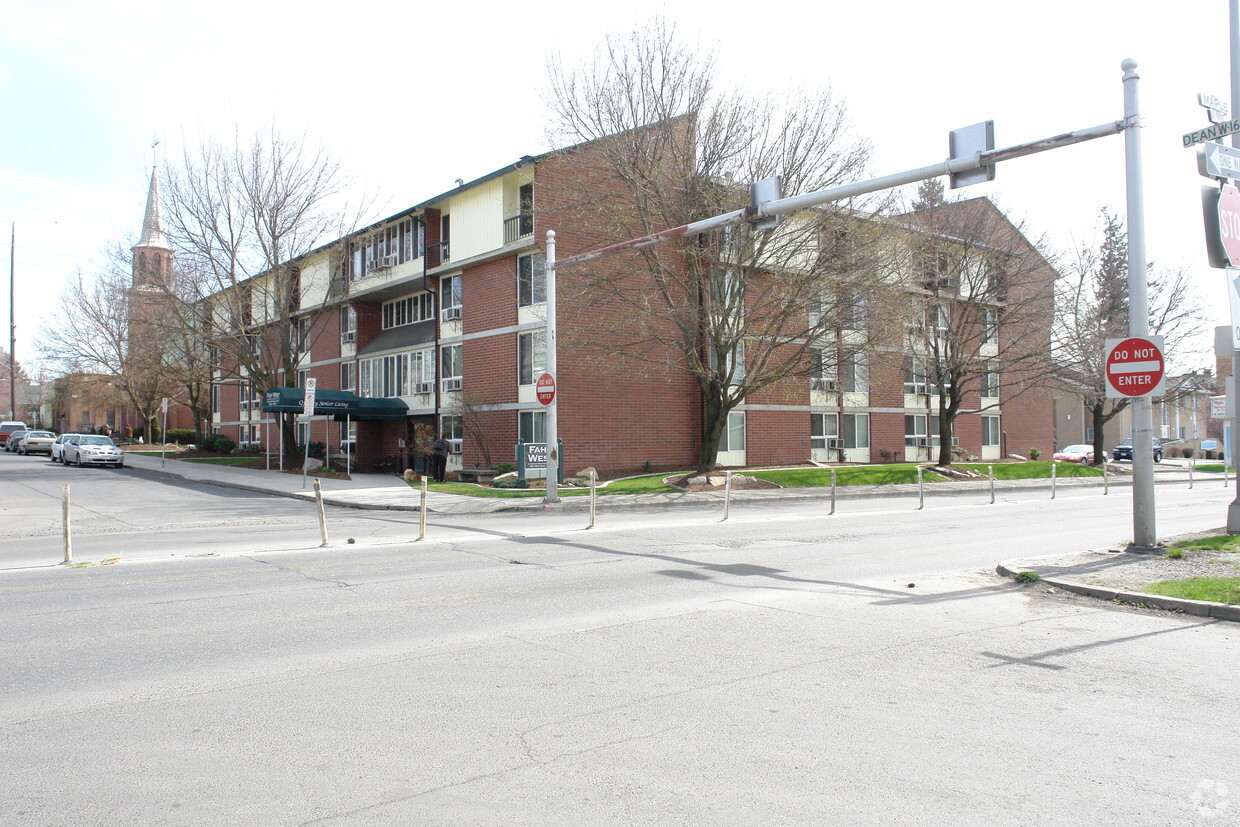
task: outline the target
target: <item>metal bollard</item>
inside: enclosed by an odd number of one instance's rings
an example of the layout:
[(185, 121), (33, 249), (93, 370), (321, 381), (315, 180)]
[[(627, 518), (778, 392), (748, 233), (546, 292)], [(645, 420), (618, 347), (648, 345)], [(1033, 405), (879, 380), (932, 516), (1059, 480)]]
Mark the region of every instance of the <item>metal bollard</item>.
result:
[(917, 477), (919, 501), (918, 510), (922, 510), (924, 507), (924, 495), (923, 472), (923, 468), (919, 465), (917, 468)]
[(727, 521), (729, 517), (730, 507), (730, 499), (732, 483), (732, 471), (725, 471), (725, 504), (724, 515), (721, 521)]
[(590, 482), (590, 513), (589, 528), (595, 527), (596, 517), (597, 472), (591, 467)]
[(321, 548), (329, 547), (329, 542), (320, 480), (316, 477), (314, 480), (314, 486), (322, 541), (320, 547)]
[(428, 480), (424, 474), (421, 480), (420, 500), (419, 535), (418, 540), (424, 540), (426, 535), (426, 525), (428, 492)]
[(64, 558), (63, 562), (67, 564), (72, 562), (71, 538), (70, 523), (70, 484), (62, 484), (62, 491), (63, 495), (62, 510), (63, 538), (64, 548)]
[(1051, 471), (1051, 499), (1055, 499), (1056, 495), (1057, 467), (1057, 463), (1052, 460)]
[(1193, 489), (1194, 483), (1195, 457), (1190, 460), (1189, 471), (1189, 490)]
[(990, 504), (995, 504), (995, 478), (993, 469), (993, 465), (988, 465), (988, 473), (990, 480)]
[(831, 475), (831, 504), (830, 515), (834, 515), (836, 510), (837, 488), (837, 473), (835, 469), (832, 469), (830, 473)]
[(1105, 460), (1102, 466), (1104, 481), (1104, 496), (1109, 495), (1109, 480), (1108, 467)]

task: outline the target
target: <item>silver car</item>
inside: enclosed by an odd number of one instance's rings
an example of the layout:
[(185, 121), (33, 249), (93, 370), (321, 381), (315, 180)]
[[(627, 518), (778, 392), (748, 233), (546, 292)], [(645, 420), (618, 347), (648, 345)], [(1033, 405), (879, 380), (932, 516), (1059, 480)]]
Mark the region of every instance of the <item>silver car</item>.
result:
[(75, 436), (62, 444), (62, 460), (65, 464), (113, 466), (119, 468), (124, 466), (124, 454), (108, 436), (84, 434)]
[(29, 455), (35, 453), (45, 453), (50, 455), (52, 444), (56, 435), (49, 431), (35, 430), (29, 430), (24, 432), (16, 451), (22, 455)]
[(74, 433), (65, 433), (56, 437), (51, 445), (50, 452), (50, 458), (52, 462), (63, 462), (64, 458), (63, 450), (66, 443), (80, 436), (80, 434)]

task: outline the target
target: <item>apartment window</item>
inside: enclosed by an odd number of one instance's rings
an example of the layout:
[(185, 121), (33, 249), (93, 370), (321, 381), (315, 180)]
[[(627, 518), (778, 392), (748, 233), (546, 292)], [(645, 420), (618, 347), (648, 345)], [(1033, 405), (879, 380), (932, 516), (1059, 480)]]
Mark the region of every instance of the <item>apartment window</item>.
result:
[(1092, 444), (1094, 440), (1095, 429), (1091, 426), (1086, 426), (1085, 430), (1084, 441), (1088, 443)]
[(309, 427), (309, 423), (303, 420), (299, 416), (296, 426), (296, 438), (299, 446), (304, 446), (308, 443), (310, 435)]
[(927, 429), (927, 415), (905, 415), (905, 445), (910, 446), (925, 445), (929, 444), (926, 431)]
[(300, 355), (304, 355), (310, 353), (311, 319), (307, 317), (294, 320), (292, 332), (294, 337), (293, 343), (295, 352)]
[(442, 317), (444, 322), (460, 319), (462, 315), (462, 277), (458, 275), (442, 277), (440, 281), (440, 305), (442, 309)]
[(441, 368), (442, 388), (444, 392), (458, 391), (462, 388), (463, 369), (462, 346), (459, 344), (441, 347)]
[(985, 447), (1000, 446), (1000, 418), (996, 416), (982, 416), (982, 445)]
[(732, 385), (739, 385), (743, 380), (745, 375), (744, 354), (744, 342), (737, 342), (732, 350), (727, 352), (721, 360), (717, 351), (712, 346), (711, 357), (711, 367), (718, 372), (719, 377)]
[(811, 449), (825, 449), (831, 447), (839, 447), (827, 441), (838, 439), (838, 415), (834, 413), (811, 413)]
[(304, 388), (306, 387), (306, 381), (309, 377), (309, 370), (299, 370), (297, 373), (297, 387)]
[(340, 323), (341, 339), (342, 343), (354, 342), (356, 338), (356, 331), (357, 317), (356, 308), (349, 306), (344, 306), (340, 308)]
[(922, 361), (912, 356), (905, 356), (904, 363), (904, 394), (929, 394), (926, 367)]
[(981, 391), (980, 395), (985, 398), (997, 398), (999, 395), (999, 374), (996, 368), (992, 365), (988, 364), (981, 377)]
[(340, 448), (342, 452), (350, 454), (356, 452), (357, 428), (357, 423), (355, 419), (347, 422), (343, 421), (339, 423), (339, 432)]
[(433, 350), (416, 351), (410, 354), (410, 371), (411, 393), (418, 394), (428, 394), (433, 392), (434, 372)]
[(518, 306), (523, 307), (546, 303), (546, 284), (545, 261), (542, 255), (524, 255), (517, 258), (518, 290)]
[(839, 316), (839, 327), (843, 330), (865, 330), (867, 325), (867, 309), (865, 297), (858, 293), (844, 294), (840, 299)]
[(834, 391), (839, 389), (838, 374), (836, 366), (830, 361), (828, 351), (817, 348), (809, 350), (810, 369), (809, 373), (811, 390), (822, 391)]
[(521, 411), (519, 415), (519, 441), (527, 443), (546, 444), (546, 411)]
[(241, 382), (239, 386), (239, 409), (243, 411), (249, 410), (251, 401), (253, 397), (253, 387), (251, 383), (245, 382)]
[(450, 257), (449, 249), (450, 247), (450, 226), (450, 215), (442, 214), (440, 221), (440, 239), (441, 263), (449, 261)]
[(519, 205), (519, 231), (522, 237), (532, 234), (534, 230), (533, 222), (534, 200), (533, 183), (525, 183), (519, 189), (518, 201)]
[(982, 311), (982, 315), (981, 324), (982, 332), (981, 345), (998, 345), (998, 315), (996, 310), (988, 308)]
[(839, 369), (839, 381), (841, 390), (850, 393), (868, 393), (868, 361), (865, 354), (860, 351), (843, 355)]
[(518, 334), (518, 364), (519, 374), (518, 381), (520, 385), (532, 385), (546, 370), (546, 336), (545, 331), (534, 331)]
[(382, 309), (382, 329), (388, 329), (427, 320), (433, 318), (433, 296), (429, 291), (383, 303)]
[(220, 386), (216, 384), (212, 384), (210, 387), (210, 409), (212, 413), (220, 413)]
[(353, 362), (342, 362), (340, 365), (340, 389), (344, 391), (355, 391), (357, 386), (357, 363)]
[(463, 419), (461, 415), (442, 415), (440, 419), (441, 432), (449, 444), (450, 453), (458, 454), (462, 453), (463, 439)]
[(719, 451), (745, 451), (745, 412), (734, 412), (728, 413), (727, 425), (720, 441)]
[(866, 449), (870, 448), (869, 437), (869, 414), (846, 414), (842, 416), (844, 448)]

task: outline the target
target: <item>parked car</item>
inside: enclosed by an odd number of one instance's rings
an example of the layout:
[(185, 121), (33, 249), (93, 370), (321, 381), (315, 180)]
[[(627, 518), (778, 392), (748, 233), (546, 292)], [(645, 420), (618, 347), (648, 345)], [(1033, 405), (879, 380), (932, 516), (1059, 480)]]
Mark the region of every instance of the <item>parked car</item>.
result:
[[(1131, 437), (1124, 440), (1113, 449), (1113, 459), (1117, 461), (1122, 460), (1132, 461), (1132, 439)], [(1152, 438), (1154, 462), (1160, 463), (1163, 455), (1163, 450), (1161, 441), (1157, 438)]]
[(20, 444), (16, 450), (23, 455), (28, 455), (36, 453), (45, 453), (50, 455), (51, 446), (56, 437), (51, 431), (37, 430), (29, 430), (22, 433)]
[[(4, 434), (5, 438), (3, 443), (3, 447), (6, 452), (13, 452), (20, 437), (28, 428), (24, 423), (15, 423), (13, 427)], [(14, 423), (4, 423), (8, 425)]]
[(16, 431), (27, 429), (27, 425), (23, 422), (15, 421), (5, 421), (0, 423), (0, 445), (6, 445), (10, 435)]
[[(1093, 464), (1095, 457), (1092, 445), (1084, 444), (1076, 444), (1067, 446), (1053, 455), (1054, 461), (1079, 463), (1088, 464)], [(1108, 460), (1104, 451), (1103, 460)]]
[(90, 465), (109, 465), (119, 468), (124, 466), (124, 455), (120, 448), (107, 436), (87, 434), (83, 434), (63, 443), (62, 460), (65, 464)]
[(65, 443), (76, 437), (80, 436), (80, 434), (74, 433), (65, 433), (56, 437), (53, 441), (50, 448), (49, 455), (52, 462), (63, 462), (63, 448)]

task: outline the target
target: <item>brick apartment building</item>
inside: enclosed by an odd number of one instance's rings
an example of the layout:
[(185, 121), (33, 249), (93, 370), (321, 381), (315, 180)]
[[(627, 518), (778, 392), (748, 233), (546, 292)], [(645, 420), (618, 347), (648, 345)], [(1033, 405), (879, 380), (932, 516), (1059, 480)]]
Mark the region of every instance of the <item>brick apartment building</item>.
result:
[[(395, 214), (293, 261), (297, 335), (302, 353), (296, 378), (283, 388), (259, 388), (240, 376), (235, 363), (218, 369), (212, 395), (212, 429), (246, 446), (278, 447), (277, 411), (299, 411), (306, 378), (317, 380), (316, 416), (298, 425), (298, 441), (324, 442), (333, 457), (347, 447), (357, 470), (401, 470), (426, 448), (426, 436), (442, 431), (452, 442), (449, 472), (512, 461), (517, 442), (544, 442), (545, 410), (536, 399), (535, 382), (545, 366), (545, 289), (542, 245), (548, 229), (555, 229), (560, 259), (619, 241), (579, 217), (568, 221), (570, 179), (579, 182), (589, 145), (515, 162)], [(931, 461), (937, 456), (936, 395), (907, 349), (894, 341), (864, 357), (846, 375), (789, 377), (754, 394), (730, 414), (717, 459), (722, 466), (749, 466), (814, 461)], [(590, 465), (604, 472), (695, 466), (705, 416), (698, 384), (677, 365), (673, 352), (640, 363), (615, 360), (604, 366), (575, 343), (607, 334), (602, 314), (629, 311), (574, 304), (574, 270), (559, 273), (557, 396), (564, 464), (569, 474)], [(985, 383), (968, 396), (953, 431), (962, 451), (986, 460), (1037, 447), (1048, 453), (1053, 446), (1053, 408), (1047, 390), (1032, 386), (1010, 399), (999, 399), (999, 382)], [(1005, 331), (998, 330), (980, 344), (980, 357), (1002, 359)], [(262, 327), (262, 299), (247, 292), (244, 316), (257, 327)], [(1048, 286), (1056, 274), (1038, 255), (1030, 280)], [(926, 233), (907, 221), (896, 232), (913, 244)], [(987, 200), (975, 198), (967, 209), (998, 212)], [(1045, 307), (1044, 334), (1048, 361), (1051, 307)], [(1013, 285), (1010, 301), (1022, 301), (1022, 285)], [(632, 267), (632, 263), (603, 262), (599, 267)]]

